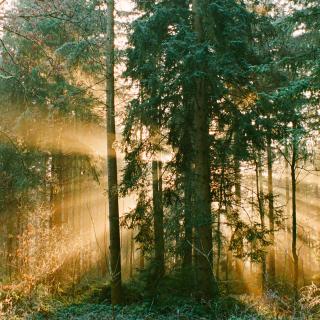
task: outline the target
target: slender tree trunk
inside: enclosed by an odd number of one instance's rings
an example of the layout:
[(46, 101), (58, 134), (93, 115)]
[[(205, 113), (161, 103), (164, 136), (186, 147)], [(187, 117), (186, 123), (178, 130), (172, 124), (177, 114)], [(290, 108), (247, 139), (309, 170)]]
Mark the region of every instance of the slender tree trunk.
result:
[(134, 230), (131, 230), (130, 239), (130, 253), (129, 270), (129, 277), (132, 278), (133, 276), (134, 253), (135, 251), (134, 234)]
[(296, 300), (298, 297), (298, 281), (299, 273), (298, 266), (297, 241), (297, 223), (296, 200), (296, 165), (298, 153), (298, 142), (296, 138), (294, 136), (293, 140), (292, 145), (293, 148), (291, 166), (291, 174), (292, 196), (292, 253), (294, 264), (294, 277), (293, 282), (294, 294)]
[(111, 298), (112, 304), (120, 304), (122, 300), (121, 260), (120, 232), (119, 219), (118, 188), (117, 175), (117, 165), (116, 152), (114, 145), (116, 133), (115, 126), (115, 114), (114, 65), (114, 40), (115, 36), (114, 31), (114, 13), (115, 9), (114, 4), (114, 0), (107, 0), (107, 30), (106, 53), (106, 111), (107, 133), (107, 148), (108, 192), (109, 215), (110, 235), (110, 255), (111, 289)]
[(289, 160), (288, 162), (289, 156), (288, 143), (286, 140), (285, 145), (285, 172), (286, 176), (285, 179), (286, 209), (285, 231), (285, 258), (284, 274), (287, 275), (287, 256), (290, 249), (289, 230), (290, 230), (291, 220), (290, 199), (290, 177), (291, 175), (289, 167)]
[(6, 246), (7, 244), (7, 255), (6, 266), (10, 281), (12, 281), (12, 280), (14, 269), (13, 267), (16, 262), (14, 259), (16, 255), (16, 251), (19, 249), (16, 247), (17, 241), (16, 226), (15, 222), (16, 218), (16, 214), (18, 214), (19, 214), (17, 208), (13, 206), (9, 208), (15, 213), (15, 214), (11, 214), (11, 212), (6, 212), (6, 219), (7, 233), (6, 237), (7, 241)]
[(144, 253), (142, 249), (143, 248), (140, 248), (139, 263), (139, 268), (140, 270), (144, 270), (145, 264)]
[[(71, 191), (70, 202), (71, 218), (70, 225), (72, 232), (72, 237), (76, 239), (77, 236), (76, 231), (76, 207), (75, 209), (76, 203), (76, 191), (77, 183), (76, 185), (77, 177), (77, 172), (76, 168), (77, 164), (77, 158), (76, 156), (72, 156), (71, 169)], [(77, 272), (76, 273), (77, 267), (77, 252), (75, 251), (71, 258), (71, 262), (72, 286), (73, 293), (75, 289)]]
[[(176, 213), (174, 220), (174, 224), (175, 242), (175, 252), (174, 263), (177, 267), (179, 263), (181, 266), (181, 252), (179, 252), (181, 240), (180, 239), (181, 232), (180, 227), (180, 216), (177, 214)], [(178, 212), (178, 210), (175, 211)]]
[[(52, 208), (51, 225), (53, 232), (57, 234), (57, 233), (61, 232), (61, 228), (63, 223), (62, 215), (63, 203), (63, 167), (62, 169), (63, 163), (63, 156), (59, 150), (58, 154), (54, 154), (52, 157), (52, 172), (56, 180), (53, 181), (51, 188), (51, 198), (50, 200)], [(62, 277), (63, 273), (61, 271), (61, 266), (59, 265), (57, 269), (54, 273), (54, 280), (57, 285), (62, 282)], [(60, 264), (61, 260), (57, 262)]]
[[(241, 211), (241, 165), (237, 155), (235, 154), (234, 160), (235, 172), (235, 196), (236, 208), (240, 213)], [(243, 279), (244, 267), (244, 263), (243, 259), (241, 259), (237, 258), (235, 262), (236, 262), (236, 271), (238, 275), (238, 276), (242, 281)], [(241, 246), (242, 252), (244, 246), (243, 242), (242, 240)], [(234, 140), (237, 141), (237, 139)]]
[(191, 161), (186, 160), (189, 162), (186, 164), (187, 168), (184, 174), (184, 226), (185, 236), (184, 241), (183, 264), (183, 268), (186, 270), (191, 270), (192, 266), (192, 240), (193, 242), (192, 235), (193, 231), (192, 222), (192, 192)]
[[(202, 78), (195, 79), (195, 94), (194, 98), (193, 123), (194, 127), (193, 138), (194, 162), (195, 167), (194, 172), (194, 186), (195, 210), (197, 213), (197, 217), (195, 217), (195, 227), (196, 263), (196, 274), (197, 282), (200, 294), (205, 298), (210, 298), (213, 294), (213, 246), (212, 227), (211, 206), (210, 183), (210, 161), (209, 156), (210, 152), (209, 143), (209, 118), (208, 95), (208, 90), (206, 80)], [(196, 32), (199, 44), (204, 42), (202, 14), (204, 8), (200, 8), (200, 0), (192, 0), (192, 8), (194, 15), (194, 31)]]
[[(139, 267), (140, 271), (144, 270), (145, 266), (145, 253), (143, 249), (143, 245), (141, 242), (140, 244), (139, 253), (140, 251), (139, 258)], [(143, 127), (142, 120), (140, 120), (139, 133), (139, 143), (142, 144), (143, 142)], [(140, 229), (139, 232), (141, 231)]]
[(241, 204), (241, 171), (240, 162), (236, 157), (235, 159), (235, 189), (236, 203), (238, 208), (238, 210)]
[[(289, 164), (287, 160), (285, 158), (285, 171), (286, 175), (285, 182), (286, 200), (286, 206), (288, 218), (289, 218), (290, 208), (290, 181), (289, 183), (290, 177), (289, 179), (290, 175)], [(288, 150), (287, 142), (286, 141), (285, 151), (285, 155), (288, 160), (289, 153)], [(286, 226), (288, 225), (287, 223)], [(288, 227), (286, 230), (287, 231)]]
[[(224, 202), (224, 188), (226, 188), (225, 183), (225, 164), (223, 161), (223, 164), (220, 181), (219, 196), (219, 203), (217, 221), (217, 252), (216, 273), (216, 278), (218, 282), (220, 279), (220, 269), (221, 257), (222, 249), (221, 228), (221, 214)], [(227, 205), (225, 202), (225, 207), (227, 207)]]
[(79, 249), (77, 253), (76, 262), (76, 281), (79, 282), (81, 277), (81, 224), (81, 214), (80, 205), (81, 205), (80, 201), (82, 197), (81, 178), (81, 156), (77, 155), (76, 158), (76, 187), (75, 202), (76, 206), (75, 221), (76, 226), (75, 227), (76, 235), (78, 239), (79, 245)]
[(216, 278), (218, 282), (220, 279), (220, 272), (221, 254), (222, 245), (221, 236), (221, 207), (220, 207), (217, 214), (218, 214), (217, 221), (217, 236), (218, 240), (217, 247), (217, 251), (216, 268)]
[(274, 212), (274, 206), (273, 183), (273, 164), (272, 155), (271, 138), (268, 138), (267, 149), (267, 156), (268, 178), (268, 193), (269, 215), (269, 219), (270, 237), (270, 241), (271, 243), (269, 251), (269, 272), (270, 281), (274, 282), (276, 274), (275, 255), (275, 247), (274, 243), (275, 239), (275, 234), (274, 227), (275, 229)]
[(229, 286), (230, 278), (230, 270), (232, 273), (232, 252), (227, 247), (226, 258), (226, 268), (225, 273), (226, 289), (226, 293), (229, 294), (230, 292), (230, 284)]
[(52, 207), (53, 212), (52, 213), (51, 223), (51, 227), (60, 227), (62, 223), (61, 210), (62, 209), (61, 204), (61, 199), (62, 195), (61, 194), (62, 190), (61, 173), (62, 175), (61, 163), (62, 163), (61, 159), (62, 155), (60, 153), (58, 154), (54, 154), (52, 157), (52, 172), (56, 181), (54, 180), (52, 185), (51, 186), (51, 196), (50, 200)]
[(193, 154), (194, 156), (192, 141), (192, 132), (193, 128), (192, 121), (193, 121), (192, 104), (190, 109), (190, 100), (188, 97), (189, 92), (183, 86), (183, 101), (184, 107), (186, 111), (185, 120), (184, 118), (185, 124), (184, 135), (182, 139), (182, 142), (180, 147), (183, 155), (183, 167), (182, 171), (183, 175), (184, 199), (184, 232), (183, 255), (182, 266), (184, 270), (188, 272), (192, 270), (192, 265), (193, 236), (193, 172)]
[[(261, 158), (261, 154), (259, 153), (258, 157), (258, 161), (256, 164), (256, 186), (258, 202), (258, 206), (259, 210), (261, 227), (264, 231), (265, 227), (265, 220), (264, 203), (264, 199), (262, 185), (262, 177)], [(262, 285), (262, 291), (265, 292), (267, 279), (266, 261), (264, 253), (261, 258), (262, 275), (261, 279)]]
[(155, 260), (154, 258), (155, 266), (155, 276), (158, 280), (163, 276), (165, 272), (164, 255), (164, 236), (163, 213), (162, 190), (162, 165), (161, 161), (157, 160), (153, 160), (152, 163), (153, 188), (153, 203), (154, 225), (154, 240)]
[(78, 194), (77, 207), (78, 223), (79, 245), (80, 250), (79, 253), (79, 259), (78, 263), (79, 263), (78, 269), (79, 275), (79, 282), (83, 275), (83, 262), (84, 250), (83, 246), (84, 242), (83, 235), (83, 195), (84, 195), (83, 180), (82, 172), (83, 168), (83, 157), (81, 154), (78, 159), (78, 189), (79, 187)]

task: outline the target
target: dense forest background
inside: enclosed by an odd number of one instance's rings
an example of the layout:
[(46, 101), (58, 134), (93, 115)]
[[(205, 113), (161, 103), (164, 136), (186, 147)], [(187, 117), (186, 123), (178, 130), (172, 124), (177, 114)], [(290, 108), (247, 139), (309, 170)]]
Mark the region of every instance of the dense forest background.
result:
[(0, 6), (0, 317), (8, 319), (320, 319), (320, 144), (319, 127), (320, 113), (320, 3), (316, 0), (176, 0), (172, 1), (120, 0), (3, 0)]

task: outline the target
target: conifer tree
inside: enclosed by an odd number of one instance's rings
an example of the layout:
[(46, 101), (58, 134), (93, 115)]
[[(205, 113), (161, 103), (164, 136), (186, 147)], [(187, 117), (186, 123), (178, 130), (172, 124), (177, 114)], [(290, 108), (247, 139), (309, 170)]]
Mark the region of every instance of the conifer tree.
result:
[(121, 258), (120, 235), (119, 213), (117, 172), (117, 160), (115, 146), (116, 131), (115, 124), (115, 97), (114, 74), (115, 63), (114, 58), (115, 55), (114, 50), (114, 18), (115, 4), (113, 0), (107, 0), (107, 24), (106, 59), (106, 108), (107, 114), (106, 118), (107, 124), (107, 143), (108, 153), (107, 151), (108, 164), (107, 168), (108, 172), (108, 194), (109, 214), (110, 236), (110, 262), (111, 284), (112, 304), (118, 304), (122, 301), (121, 282)]

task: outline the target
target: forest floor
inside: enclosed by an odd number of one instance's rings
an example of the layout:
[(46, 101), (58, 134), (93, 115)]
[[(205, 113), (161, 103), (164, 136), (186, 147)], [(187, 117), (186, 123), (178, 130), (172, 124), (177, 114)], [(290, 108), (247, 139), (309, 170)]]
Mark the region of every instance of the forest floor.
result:
[(55, 320), (77, 319), (82, 320), (111, 320), (115, 319), (120, 320), (179, 320), (221, 320), (225, 319), (232, 320), (253, 320), (290, 319), (320, 319), (318, 315), (297, 311), (294, 316), (291, 312), (285, 312), (277, 308), (274, 303), (260, 297), (250, 297), (245, 295), (236, 297), (224, 297), (209, 303), (200, 303), (193, 300), (180, 299), (176, 297), (167, 302), (156, 303), (149, 301), (127, 305), (113, 309), (109, 303), (96, 303), (85, 301), (63, 305), (50, 306), (50, 309), (39, 311), (28, 316), (27, 319), (42, 320), (48, 319)]
[(258, 309), (253, 305), (243, 303), (239, 300), (232, 298), (226, 298), (213, 303), (201, 305), (192, 301), (183, 301), (173, 304), (169, 304), (153, 305), (152, 302), (147, 302), (120, 307), (113, 310), (109, 304), (85, 303), (80, 303), (74, 304), (53, 310), (49, 313), (47, 312), (34, 314), (28, 319), (42, 320), (46, 319), (59, 320), (73, 319), (86, 320), (105, 320), (109, 319), (128, 320), (151, 320), (155, 319), (164, 320), (166, 319), (171, 320), (181, 319), (182, 320), (192, 319), (199, 320), (214, 319), (218, 320), (227, 319), (233, 320), (240, 319), (247, 320), (252, 319), (289, 319), (289, 317), (280, 316), (271, 311), (266, 308), (263, 311), (260, 305)]
[[(23, 319), (46, 320), (44, 319), (59, 320), (75, 319), (84, 320), (111, 320), (115, 319), (120, 320), (178, 320), (176, 319), (185, 320), (191, 319), (198, 320), (221, 320), (225, 319), (234, 320), (251, 320), (255, 319), (259, 320), (284, 319), (293, 319), (290, 316), (278, 313), (270, 304), (258, 298), (256, 302), (251, 298), (247, 296), (241, 296), (237, 297), (227, 297), (221, 298), (214, 302), (201, 303), (183, 298), (172, 297), (171, 301), (162, 301), (160, 304), (153, 301), (147, 301), (123, 306), (113, 309), (109, 302), (104, 302), (80, 301), (72, 303), (63, 303), (60, 301), (51, 302), (45, 306), (43, 305), (41, 310), (34, 311)], [(304, 317), (297, 317), (294, 319), (308, 319)]]
[(273, 291), (264, 296), (243, 295), (229, 295), (223, 294), (218, 298), (209, 302), (201, 301), (185, 294), (180, 289), (174, 291), (163, 288), (154, 296), (147, 296), (136, 284), (125, 287), (124, 295), (126, 299), (123, 306), (112, 308), (110, 301), (110, 289), (100, 284), (91, 285), (85, 285), (72, 292), (65, 292), (54, 295), (49, 294), (44, 287), (40, 287), (31, 295), (23, 297), (16, 294), (7, 295), (5, 299), (1, 299), (0, 306), (0, 319), (11, 320), (76, 320), (157, 320), (225, 320), (243, 320), (302, 319), (320, 319), (320, 312), (319, 303), (315, 303), (315, 299), (308, 300), (308, 306), (299, 304), (292, 306), (288, 297), (276, 295)]

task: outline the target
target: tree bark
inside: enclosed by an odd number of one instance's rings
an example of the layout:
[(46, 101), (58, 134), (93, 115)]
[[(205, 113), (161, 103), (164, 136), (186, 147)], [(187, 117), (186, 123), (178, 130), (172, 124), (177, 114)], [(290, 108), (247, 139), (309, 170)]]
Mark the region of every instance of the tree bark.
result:
[(134, 255), (135, 249), (134, 236), (134, 232), (135, 231), (131, 230), (130, 239), (130, 252), (129, 269), (129, 275), (130, 279), (133, 278), (133, 273)]
[(115, 36), (114, 31), (114, 10), (115, 12), (114, 0), (107, 0), (107, 30), (106, 53), (106, 106), (107, 148), (108, 192), (109, 217), (110, 235), (110, 255), (111, 289), (111, 300), (113, 305), (121, 303), (122, 299), (121, 261), (120, 229), (119, 222), (118, 186), (117, 175), (117, 165), (116, 152), (114, 145), (116, 133), (115, 126), (115, 104), (114, 87), (115, 83), (114, 76), (114, 40)]
[[(235, 198), (236, 208), (240, 213), (241, 207), (241, 165), (237, 154), (235, 154), (234, 157), (235, 177)], [(243, 259), (236, 258), (236, 270), (238, 277), (242, 280), (243, 280), (244, 266), (245, 268)], [(241, 246), (243, 247), (241, 249), (243, 250), (244, 245), (242, 240)], [(236, 142), (237, 140), (237, 136), (235, 140)]]
[[(208, 94), (208, 88), (205, 79), (199, 77), (195, 82), (195, 90), (193, 112), (194, 117), (193, 122), (194, 127), (193, 138), (194, 162), (194, 184), (195, 212), (197, 212), (197, 216), (195, 219), (195, 227), (196, 273), (197, 283), (200, 295), (204, 298), (211, 298), (213, 294), (213, 246), (212, 227), (211, 206), (210, 183), (210, 161), (209, 156), (210, 152), (209, 143), (209, 117)], [(200, 0), (193, 0), (192, 4), (192, 8), (194, 16), (194, 28), (199, 44), (204, 43), (204, 36), (201, 12), (206, 8), (200, 8)]]
[[(182, 267), (184, 271), (191, 271), (192, 267), (193, 231), (193, 187), (192, 183), (193, 179), (193, 158), (194, 154), (192, 142), (192, 135), (193, 127), (192, 123), (193, 119), (193, 112), (192, 100), (190, 105), (189, 91), (184, 87), (182, 88), (183, 96), (183, 104), (186, 111), (184, 121), (184, 125), (185, 125), (183, 138), (180, 146), (183, 158), (183, 164), (182, 171), (183, 177), (184, 199), (184, 237), (183, 250)], [(183, 3), (186, 5), (186, 2)]]
[(268, 194), (269, 216), (269, 220), (270, 238), (271, 246), (270, 244), (269, 255), (269, 267), (268, 274), (269, 272), (270, 281), (274, 281), (275, 279), (276, 274), (275, 257), (275, 248), (274, 244), (275, 238), (275, 232), (274, 227), (275, 229), (274, 212), (274, 206), (273, 183), (273, 163), (272, 154), (271, 139), (269, 136), (267, 143), (267, 156), (268, 178)]
[(192, 266), (192, 241), (193, 243), (192, 235), (193, 231), (192, 220), (192, 192), (191, 161), (187, 160), (186, 169), (184, 175), (184, 233), (185, 231), (184, 240), (183, 265), (184, 270), (191, 270)]
[[(257, 196), (260, 218), (261, 227), (264, 231), (265, 227), (265, 222), (264, 201), (263, 189), (262, 178), (262, 171), (261, 158), (261, 154), (259, 151), (258, 157), (258, 161), (256, 164), (256, 184)], [(267, 277), (266, 262), (265, 254), (262, 254), (261, 260), (262, 274), (261, 280), (262, 284), (262, 292), (265, 292), (266, 286)]]
[(222, 209), (225, 201), (225, 208), (227, 208), (226, 198), (225, 200), (224, 197), (225, 192), (224, 188), (226, 188), (225, 181), (225, 161), (223, 161), (222, 168), (221, 176), (220, 177), (219, 198), (219, 203), (217, 221), (217, 249), (216, 270), (216, 278), (218, 282), (220, 279), (220, 265), (222, 249), (221, 224), (221, 219)]
[(154, 226), (154, 240), (155, 260), (154, 258), (155, 266), (155, 276), (157, 280), (161, 278), (165, 273), (164, 252), (164, 236), (163, 213), (162, 188), (162, 165), (161, 161), (157, 160), (153, 160), (152, 163), (153, 188), (153, 204)]
[(297, 223), (296, 200), (296, 168), (298, 152), (298, 140), (295, 136), (292, 142), (292, 146), (293, 152), (292, 150), (291, 170), (291, 174), (292, 196), (292, 253), (294, 264), (294, 277), (293, 282), (294, 296), (296, 300), (298, 297), (298, 281), (299, 273), (298, 266), (299, 260), (298, 262), (297, 245)]

